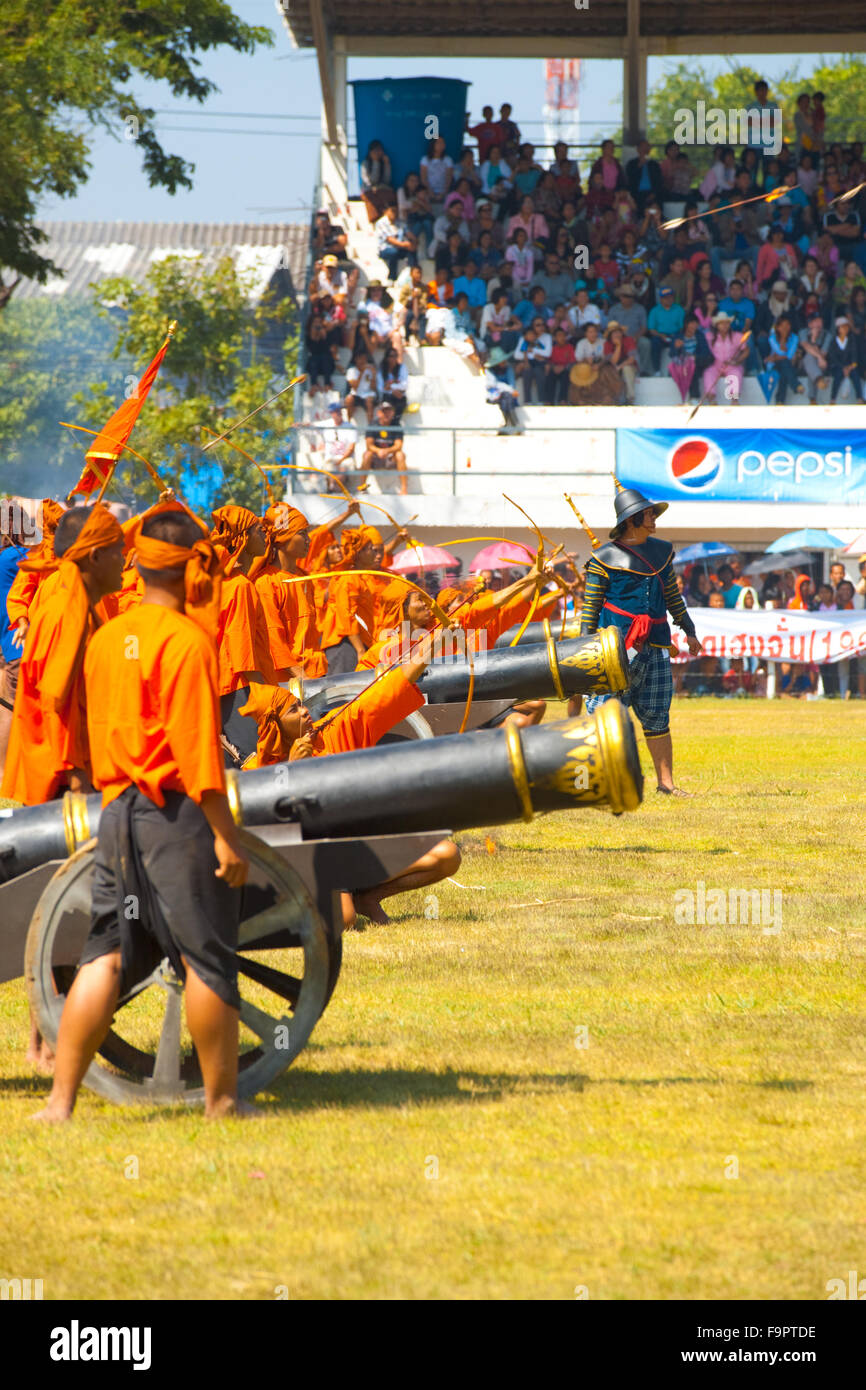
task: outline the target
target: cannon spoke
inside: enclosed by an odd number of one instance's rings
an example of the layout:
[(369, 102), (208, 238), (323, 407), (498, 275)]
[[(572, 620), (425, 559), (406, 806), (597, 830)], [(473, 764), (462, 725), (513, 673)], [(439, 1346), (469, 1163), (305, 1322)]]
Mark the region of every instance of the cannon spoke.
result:
[(241, 999), (240, 1020), (264, 1043), (273, 1047), (277, 1028), (281, 1025), (289, 1028), (290, 1020), (284, 1017), (278, 1018), (273, 1017), (246, 1000)]
[(294, 1007), (297, 1003), (302, 985), (302, 981), (296, 977), (242, 956), (237, 956), (237, 970), (287, 1001)]
[(169, 985), (166, 990), (166, 1005), (153, 1072), (152, 1085), (155, 1090), (177, 1091), (179, 1087), (181, 1054), (182, 990), (176, 985)]

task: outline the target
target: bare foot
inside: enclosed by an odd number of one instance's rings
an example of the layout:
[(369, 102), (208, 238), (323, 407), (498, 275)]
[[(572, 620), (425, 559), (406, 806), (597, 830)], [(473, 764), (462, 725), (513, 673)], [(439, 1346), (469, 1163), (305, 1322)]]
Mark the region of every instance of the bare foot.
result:
[(70, 1120), (72, 1116), (72, 1110), (55, 1107), (50, 1104), (29, 1118), (34, 1122), (49, 1124), (57, 1124), (66, 1122)]
[(205, 1108), (205, 1119), (216, 1120), (228, 1117), (241, 1118), (254, 1118), (261, 1117), (263, 1113), (260, 1108), (248, 1102), (230, 1097), (224, 1097)]
[(375, 924), (386, 925), (390, 923), (391, 919), (384, 911), (378, 899), (372, 894), (357, 893), (352, 896), (358, 914), (366, 917)]

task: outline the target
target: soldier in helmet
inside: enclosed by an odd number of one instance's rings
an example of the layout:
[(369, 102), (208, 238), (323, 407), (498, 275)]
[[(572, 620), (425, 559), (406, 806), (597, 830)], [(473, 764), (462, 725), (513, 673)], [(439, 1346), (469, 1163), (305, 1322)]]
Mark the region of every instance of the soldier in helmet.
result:
[(690, 654), (695, 657), (703, 650), (677, 584), (673, 564), (673, 545), (654, 536), (657, 517), (667, 509), (667, 502), (653, 503), (635, 489), (623, 489), (618, 483), (615, 504), (616, 523), (607, 544), (594, 551), (586, 566), (586, 588), (581, 618), (581, 633), (592, 633), (600, 626), (618, 626), (630, 657), (628, 690), (621, 696), (590, 696), (585, 704), (589, 713), (605, 699), (620, 698), (631, 708), (642, 727), (655, 767), (659, 794), (689, 796), (674, 784), (669, 716), (673, 690), (670, 662), (671, 633), (667, 614), (685, 633)]

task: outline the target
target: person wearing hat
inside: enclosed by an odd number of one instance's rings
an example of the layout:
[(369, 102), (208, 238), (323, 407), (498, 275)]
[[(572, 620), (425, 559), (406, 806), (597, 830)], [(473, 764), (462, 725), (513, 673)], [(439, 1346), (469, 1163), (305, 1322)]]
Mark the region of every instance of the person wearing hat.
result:
[(659, 291), (659, 301), (651, 310), (648, 317), (648, 331), (650, 339), (653, 374), (659, 375), (663, 350), (671, 346), (675, 338), (681, 334), (684, 326), (685, 316), (682, 306), (674, 302), (673, 289), (669, 286), (662, 286)]
[(487, 403), (498, 405), (503, 417), (504, 423), (499, 433), (522, 433), (516, 413), (518, 401), (514, 372), (511, 362), (512, 353), (497, 345), (492, 348), (485, 368), (484, 377)]
[(605, 363), (616, 371), (621, 379), (626, 404), (634, 405), (636, 384), (638, 368), (636, 344), (632, 338), (626, 335), (622, 324), (618, 320), (611, 318), (605, 330), (604, 357)]
[(669, 720), (673, 690), (669, 650), (672, 638), (667, 613), (685, 633), (690, 656), (698, 656), (703, 650), (675, 579), (673, 545), (654, 536), (657, 517), (667, 509), (668, 503), (650, 501), (635, 488), (623, 489), (618, 483), (615, 504), (616, 523), (610, 533), (610, 541), (593, 552), (586, 566), (586, 587), (581, 618), (581, 635), (595, 632), (600, 624), (619, 628), (630, 656), (629, 687), (623, 695), (590, 696), (585, 703), (589, 714), (606, 699), (617, 698), (631, 708), (642, 727), (655, 768), (658, 792), (669, 795), (689, 795), (675, 786), (672, 767), (672, 743)]
[(704, 396), (711, 396), (715, 404), (718, 384), (724, 379), (726, 401), (739, 402), (742, 389), (744, 370), (742, 365), (748, 345), (743, 345), (743, 335), (732, 331), (733, 320), (729, 314), (721, 311), (713, 316), (711, 333), (707, 333), (707, 344), (714, 361), (704, 369), (702, 381)]
[(339, 270), (339, 262), (337, 256), (332, 253), (328, 253), (322, 259), (317, 273), (310, 287), (310, 298), (315, 299), (330, 296), (336, 304), (345, 305), (347, 293), (347, 277), (345, 273)]
[(827, 363), (831, 378), (831, 403), (835, 403), (838, 393), (843, 382), (849, 378), (857, 401), (862, 400), (862, 386), (856, 337), (852, 336), (850, 322), (846, 316), (840, 316), (835, 319), (835, 329), (827, 351)]
[(616, 318), (622, 324), (625, 334), (636, 342), (640, 371), (645, 375), (650, 375), (652, 367), (650, 340), (647, 334), (647, 314), (642, 304), (638, 302), (633, 284), (627, 280), (614, 291), (620, 302), (616, 310)]

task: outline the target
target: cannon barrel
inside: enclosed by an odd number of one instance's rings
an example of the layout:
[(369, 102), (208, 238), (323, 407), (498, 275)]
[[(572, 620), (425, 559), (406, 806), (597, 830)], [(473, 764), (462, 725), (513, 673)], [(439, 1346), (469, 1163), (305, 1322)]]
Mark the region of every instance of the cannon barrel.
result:
[[(513, 726), (281, 764), (227, 775), (230, 805), (237, 823), (249, 828), (291, 822), (298, 824), (304, 840), (419, 831), (446, 826), (456, 830), (530, 820), (535, 812), (607, 806), (616, 814), (637, 808), (642, 798), (643, 781), (631, 718), (619, 701), (611, 700), (589, 716), (519, 729)], [(7, 881), (49, 860), (65, 858), (98, 831), (100, 797), (67, 793), (63, 800), (6, 814), (0, 821), (0, 881)]]
[[(567, 639), (576, 639), (580, 637), (580, 618), (569, 617), (563, 627), (561, 619), (547, 619), (529, 624), (522, 635), (518, 645), (535, 645), (545, 643), (552, 639), (558, 644)], [(509, 647), (519, 631), (519, 625), (515, 625), (502, 634), (494, 645), (494, 650)], [(612, 628), (608, 631), (618, 630)]]
[[(475, 657), (474, 698), (480, 700), (550, 698), (565, 698), (578, 694), (608, 694), (622, 692), (628, 685), (628, 669), (623, 639), (618, 629), (610, 626), (592, 634), (557, 643), (549, 629), (540, 644), (521, 644), (516, 648), (493, 649)], [(304, 681), (295, 688), (315, 718), (352, 697), (375, 679), (375, 672), (358, 671)], [(431, 705), (466, 702), (472, 670), (469, 660), (464, 659), (432, 663), (417, 685)]]

